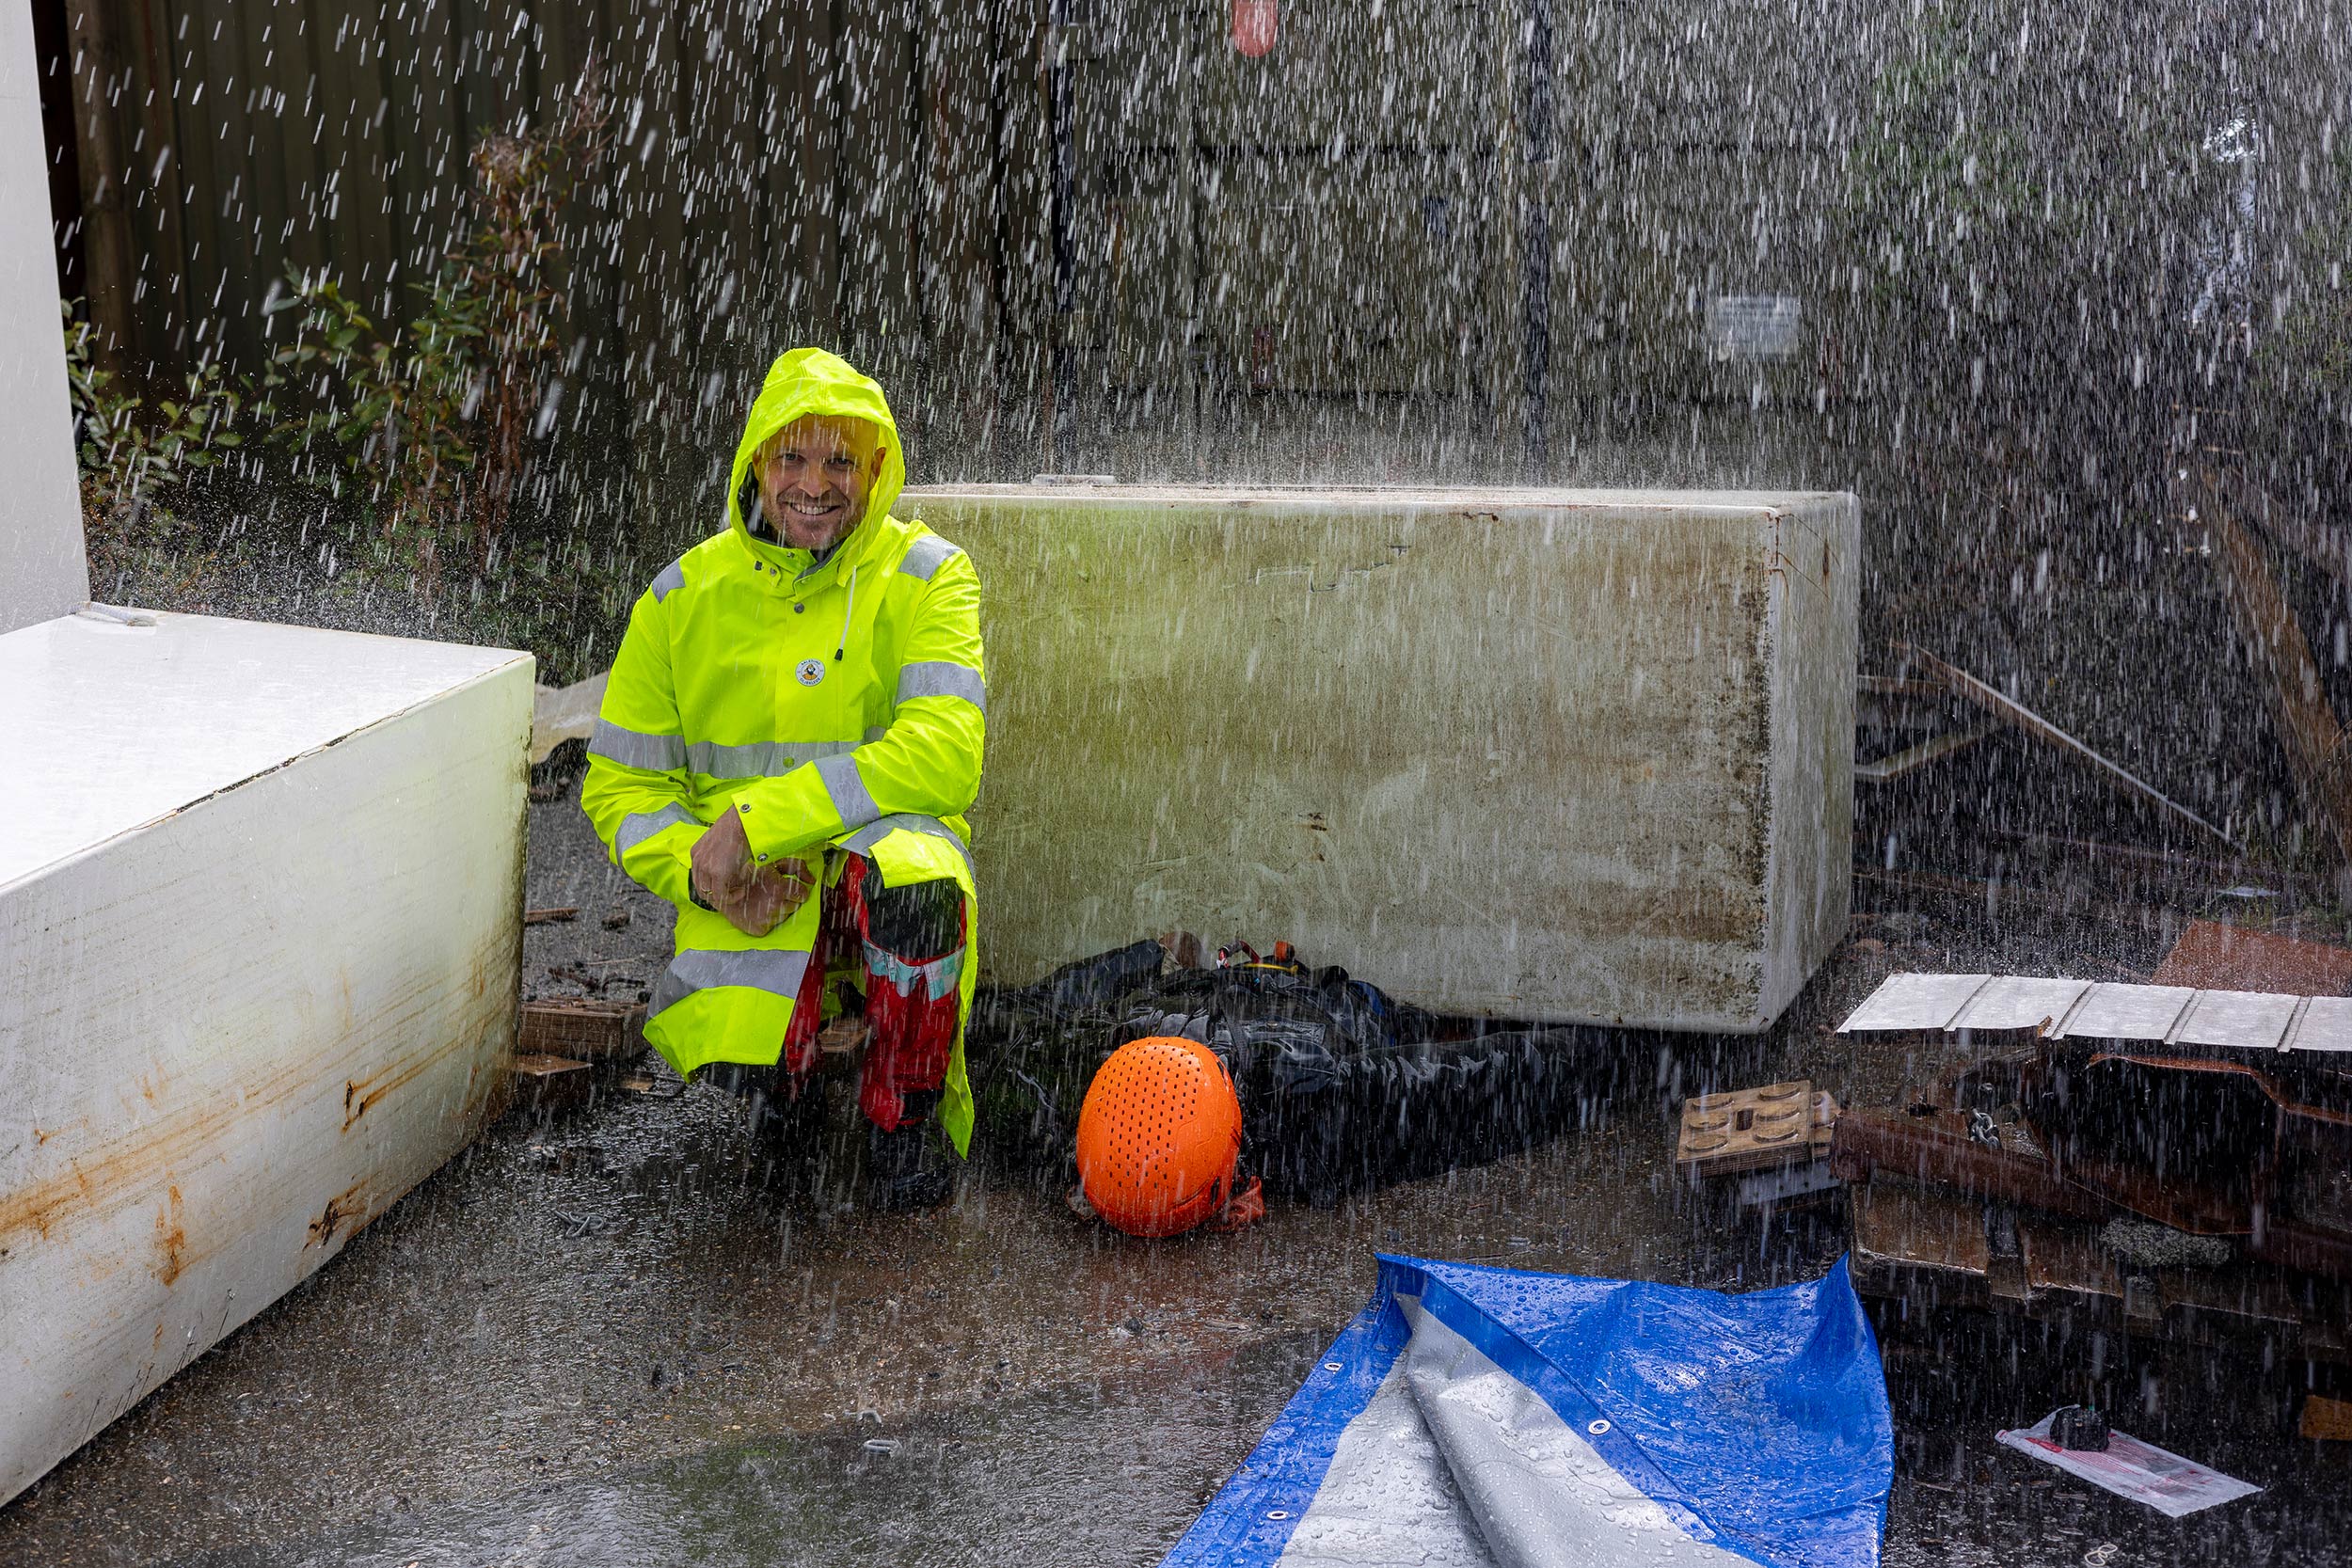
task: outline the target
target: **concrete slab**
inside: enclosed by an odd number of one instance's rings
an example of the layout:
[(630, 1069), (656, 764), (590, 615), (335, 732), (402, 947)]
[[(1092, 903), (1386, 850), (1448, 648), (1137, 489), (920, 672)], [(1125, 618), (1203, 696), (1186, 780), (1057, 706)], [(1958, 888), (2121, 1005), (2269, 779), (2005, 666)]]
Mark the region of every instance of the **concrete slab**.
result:
[(968, 550), (983, 577), (991, 697), (988, 774), (973, 817), (989, 931), (980, 959), (996, 984), (1026, 984), (1058, 965), (1169, 927), (1293, 942), (1436, 1012), (1730, 1033), (1768, 1027), (1843, 933), (1849, 892), (1859, 511), (1845, 494), (1057, 484), (913, 488), (899, 505)]
[(167, 614), (132, 621), (77, 613), (0, 635), (0, 1499), (12, 1495), (338, 1253), (355, 1233), (469, 1141), (503, 1085), (513, 1038), (531, 661), (528, 654)]

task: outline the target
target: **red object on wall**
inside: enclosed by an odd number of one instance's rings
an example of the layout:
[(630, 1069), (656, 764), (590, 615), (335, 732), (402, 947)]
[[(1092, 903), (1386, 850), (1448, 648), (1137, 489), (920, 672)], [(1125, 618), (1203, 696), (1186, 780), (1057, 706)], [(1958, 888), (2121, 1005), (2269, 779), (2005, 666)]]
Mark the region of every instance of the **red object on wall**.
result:
[(1232, 0), (1231, 18), (1231, 36), (1234, 48), (1246, 57), (1262, 57), (1272, 50), (1278, 39), (1279, 17), (1279, 0)]

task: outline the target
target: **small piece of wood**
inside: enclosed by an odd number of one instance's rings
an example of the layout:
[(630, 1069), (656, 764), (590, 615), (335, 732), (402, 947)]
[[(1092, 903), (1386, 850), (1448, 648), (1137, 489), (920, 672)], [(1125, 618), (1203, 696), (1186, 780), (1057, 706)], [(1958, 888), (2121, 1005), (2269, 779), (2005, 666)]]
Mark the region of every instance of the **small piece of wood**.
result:
[(517, 1052), (568, 1057), (588, 1061), (614, 1060), (634, 1057), (646, 1048), (642, 1029), (649, 1009), (644, 1004), (564, 998), (530, 1001), (523, 1006)]
[(1802, 1080), (1695, 1097), (1684, 1101), (1677, 1155), (1677, 1169), (1704, 1178), (1752, 1171), (1825, 1156), (1838, 1108), (1833, 1097), (1814, 1091), (1809, 1082)]
[(868, 1026), (865, 1018), (845, 1016), (836, 1018), (820, 1028), (815, 1041), (818, 1053), (825, 1055), (838, 1055), (853, 1053), (863, 1048), (868, 1041)]
[(1862, 1186), (1854, 1196), (1854, 1249), (1869, 1263), (1951, 1272), (1982, 1279), (1992, 1259), (1980, 1202), (1947, 1193), (1872, 1182)]
[(2352, 1441), (2352, 1402), (2315, 1394), (2307, 1394), (2298, 1424), (2298, 1433), (2305, 1439), (2316, 1441)]
[(513, 1069), (514, 1102), (519, 1108), (536, 1112), (548, 1112), (568, 1109), (586, 1102), (591, 1093), (594, 1074), (588, 1063), (546, 1053), (527, 1053), (516, 1056)]
[(557, 923), (567, 923), (576, 919), (580, 909), (576, 907), (552, 907), (527, 911), (522, 918), (525, 927)]

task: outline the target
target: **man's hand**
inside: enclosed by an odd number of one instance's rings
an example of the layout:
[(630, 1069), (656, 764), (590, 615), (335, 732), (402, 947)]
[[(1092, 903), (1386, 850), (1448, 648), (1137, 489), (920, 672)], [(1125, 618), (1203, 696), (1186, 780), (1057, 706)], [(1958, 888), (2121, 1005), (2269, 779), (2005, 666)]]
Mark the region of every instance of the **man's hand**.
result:
[(754, 862), (739, 814), (730, 807), (702, 836), (691, 850), (691, 884), (693, 891), (745, 935), (764, 936), (799, 909), (814, 892), (816, 878), (810, 863), (795, 856), (764, 866)]

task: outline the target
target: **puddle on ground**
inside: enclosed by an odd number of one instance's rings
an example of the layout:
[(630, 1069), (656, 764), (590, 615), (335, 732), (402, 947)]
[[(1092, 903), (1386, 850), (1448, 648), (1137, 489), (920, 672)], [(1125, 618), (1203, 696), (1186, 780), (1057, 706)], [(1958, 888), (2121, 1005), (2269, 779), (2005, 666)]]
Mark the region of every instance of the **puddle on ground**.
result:
[(750, 1440), (612, 1474), (450, 1504), (294, 1541), (173, 1559), (180, 1568), (469, 1568), (485, 1564), (580, 1568), (743, 1568), (811, 1562), (1075, 1565), (1157, 1561), (1272, 1421), (1321, 1350), (1320, 1337), (1294, 1335), (1248, 1345), (1204, 1366), (1045, 1393), (894, 1427), (866, 1422), (830, 1433)]

